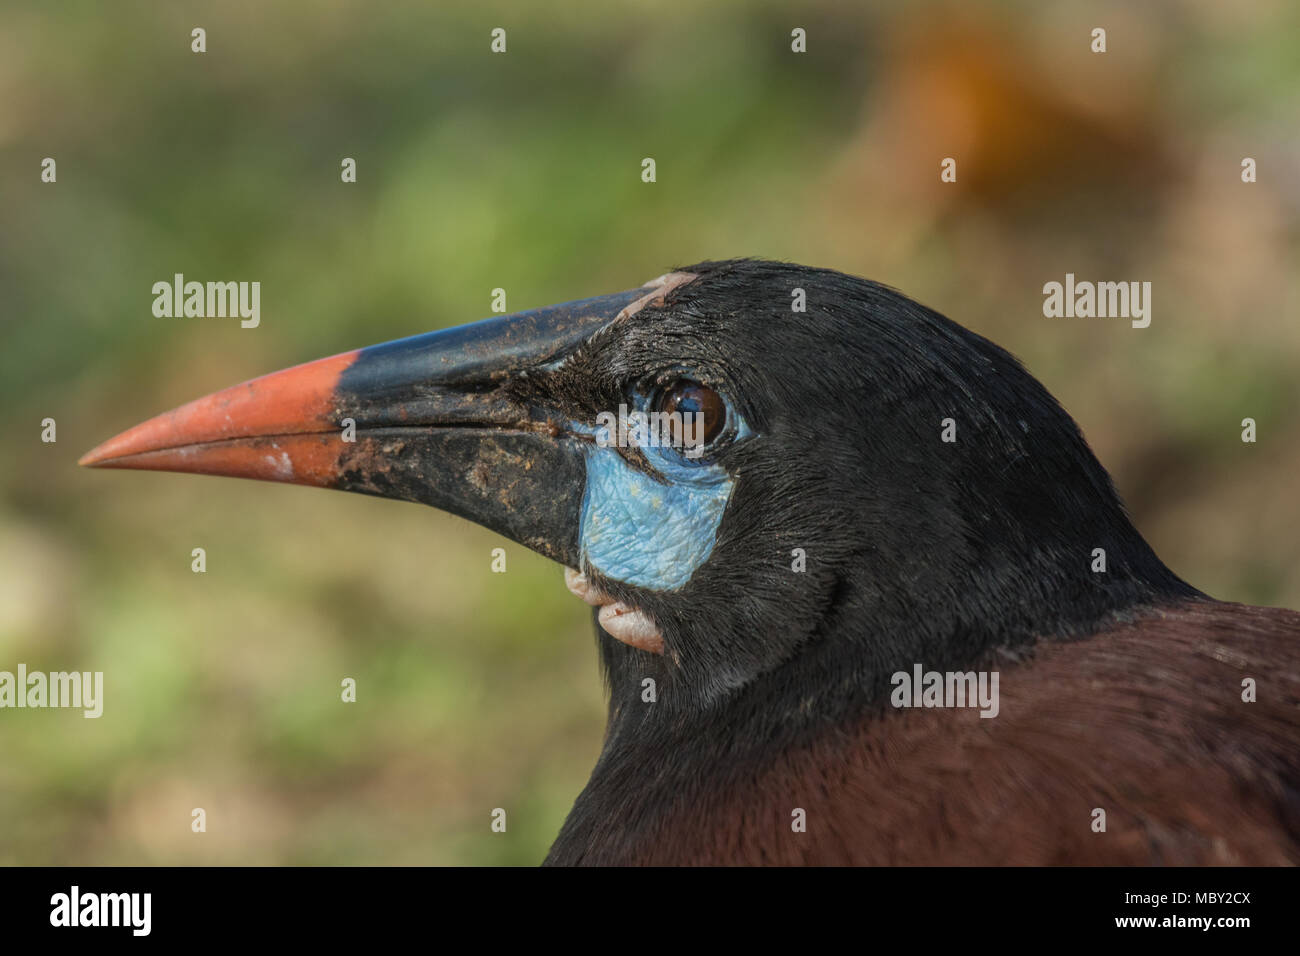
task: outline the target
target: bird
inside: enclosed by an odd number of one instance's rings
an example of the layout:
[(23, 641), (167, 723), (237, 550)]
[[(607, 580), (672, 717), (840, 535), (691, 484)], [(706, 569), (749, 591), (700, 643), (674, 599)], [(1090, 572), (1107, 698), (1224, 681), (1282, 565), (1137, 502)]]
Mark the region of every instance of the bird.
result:
[(729, 259), (680, 267), (635, 289), (455, 326), (306, 363), (198, 399), (119, 434), (81, 458), (81, 465), (232, 476), (326, 487), (430, 505), (480, 524), (563, 565), (567, 588), (591, 606), (609, 705), (603, 748), (544, 862), (549, 865), (1226, 865), (1300, 863), (1300, 613), (1217, 601), (1179, 578), (1143, 539), (1075, 421), (1017, 359), (999, 346), (886, 285), (834, 271), (760, 259)]

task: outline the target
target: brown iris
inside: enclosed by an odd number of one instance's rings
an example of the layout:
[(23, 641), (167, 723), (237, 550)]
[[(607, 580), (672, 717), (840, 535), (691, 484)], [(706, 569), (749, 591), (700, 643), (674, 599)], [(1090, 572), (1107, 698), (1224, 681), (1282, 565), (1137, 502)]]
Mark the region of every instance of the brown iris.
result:
[(664, 436), (674, 448), (683, 449), (712, 443), (723, 431), (727, 421), (727, 408), (724, 399), (715, 390), (693, 379), (679, 379), (661, 392), (653, 410), (659, 414)]

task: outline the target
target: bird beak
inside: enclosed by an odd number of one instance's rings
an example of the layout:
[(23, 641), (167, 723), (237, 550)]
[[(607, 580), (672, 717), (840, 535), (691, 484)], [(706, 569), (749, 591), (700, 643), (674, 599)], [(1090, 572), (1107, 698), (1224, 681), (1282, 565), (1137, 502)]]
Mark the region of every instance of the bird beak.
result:
[(349, 352), (290, 368), (211, 394), (127, 430), (87, 453), (79, 464), (95, 467), (187, 472), (313, 485), (429, 504), (485, 526), (570, 567), (579, 567), (579, 515), (586, 477), (583, 445), (590, 442), (557, 412), (518, 398), (520, 381), (565, 358), (604, 326), (658, 300), (676, 283), (671, 275), (639, 289), (481, 321)]

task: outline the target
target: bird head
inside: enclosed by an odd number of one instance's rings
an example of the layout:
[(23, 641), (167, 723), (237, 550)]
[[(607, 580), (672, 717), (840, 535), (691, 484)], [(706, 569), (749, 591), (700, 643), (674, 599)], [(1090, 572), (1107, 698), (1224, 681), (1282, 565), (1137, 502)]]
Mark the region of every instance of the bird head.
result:
[[(671, 687), (665, 706), (699, 711), (760, 682), (871, 686), (912, 662), (964, 661), (993, 645), (1085, 632), (1109, 615), (1181, 585), (1128, 522), (1111, 482), (1071, 420), (1045, 389), (1002, 349), (885, 286), (829, 271), (763, 261), (737, 260), (688, 266), (627, 292), (499, 317), (350, 352), (271, 374), (199, 399), (124, 432), (84, 456), (82, 465), (225, 475), (321, 486), (428, 504), (479, 523), (566, 566), (570, 589), (598, 607), (599, 636), (615, 709), (649, 675)], [(1096, 548), (1107, 551), (1108, 573), (1089, 570)]]

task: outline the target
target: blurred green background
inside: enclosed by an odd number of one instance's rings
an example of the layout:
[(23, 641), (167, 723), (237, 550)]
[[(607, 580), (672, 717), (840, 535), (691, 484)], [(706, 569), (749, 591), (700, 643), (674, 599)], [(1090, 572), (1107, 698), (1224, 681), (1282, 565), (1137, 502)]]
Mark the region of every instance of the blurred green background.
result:
[[(0, 710), (0, 864), (531, 863), (540, 861), (599, 752), (604, 710), (588, 611), (563, 589), (561, 568), (468, 524), (413, 505), (292, 487), (177, 475), (77, 470), (78, 455), (127, 426), (198, 395), (298, 361), (488, 315), (492, 288), (505, 287), (512, 311), (622, 289), (696, 259), (753, 255), (831, 267), (886, 281), (1016, 352), (1078, 420), (1156, 549), (1177, 572), (1220, 599), (1300, 607), (1300, 315), (1300, 7), (1291, 2), (1035, 4), (663, 3), (12, 3), (0, 12), (0, 390), (0, 669), (105, 670), (105, 716), (95, 721), (65, 710)], [(244, 331), (234, 319), (155, 319), (151, 286), (179, 271), (194, 279), (261, 281), (261, 328)], [(1153, 282), (1153, 323), (1042, 317), (1042, 285), (1064, 277)], [(509, 573), (490, 574), (490, 550), (507, 547)], [(358, 703), (339, 703), (342, 677), (358, 679)], [(957, 158), (958, 183), (939, 183), (939, 161)], [(507, 54), (489, 53), (491, 28), (507, 29)], [(1108, 53), (1089, 52), (1094, 26), (1108, 29)], [(357, 159), (358, 183), (340, 183), (341, 158)], [(1258, 420), (1259, 443), (1240, 442), (1242, 418)], [(1259, 183), (1240, 182), (1244, 156), (1258, 160)], [(207, 548), (207, 574), (190, 572), (192, 548)], [(508, 833), (489, 831), (494, 807), (508, 809)], [(40, 442), (42, 418), (57, 419), (58, 443)], [(39, 182), (45, 156), (57, 159), (57, 184)], [(191, 808), (207, 810), (207, 833), (190, 832)], [(189, 51), (193, 27), (207, 29), (207, 53)], [(792, 28), (807, 30), (807, 54), (790, 52)], [(645, 156), (657, 159), (658, 182), (640, 181)]]

